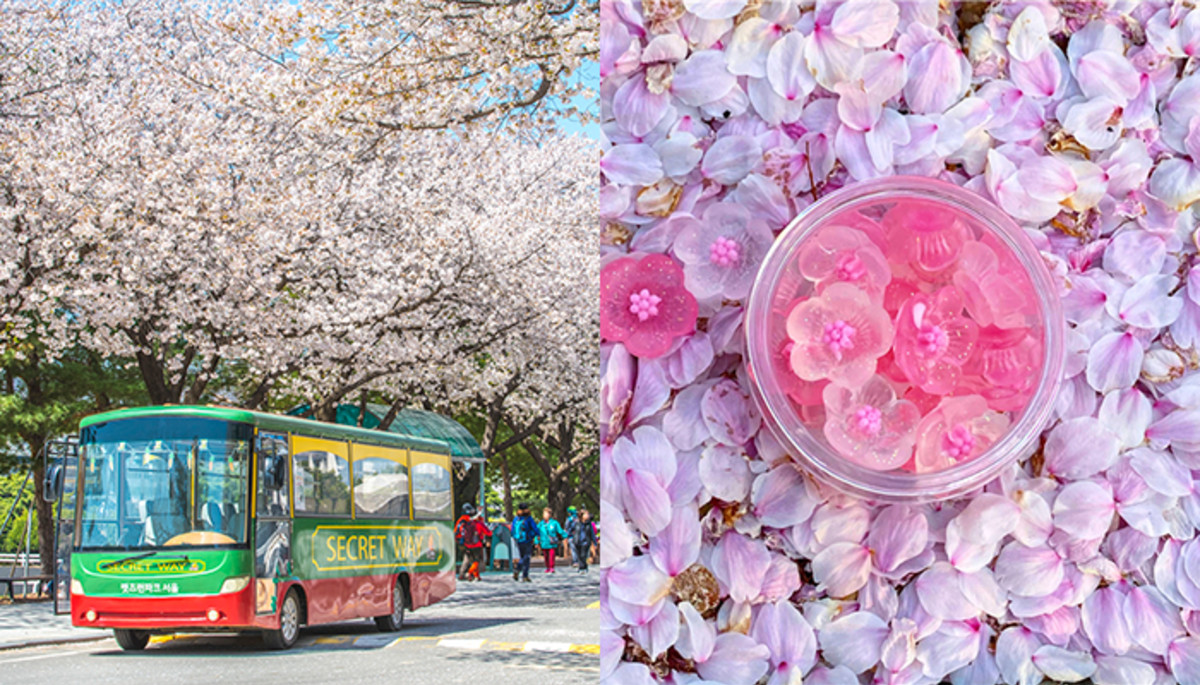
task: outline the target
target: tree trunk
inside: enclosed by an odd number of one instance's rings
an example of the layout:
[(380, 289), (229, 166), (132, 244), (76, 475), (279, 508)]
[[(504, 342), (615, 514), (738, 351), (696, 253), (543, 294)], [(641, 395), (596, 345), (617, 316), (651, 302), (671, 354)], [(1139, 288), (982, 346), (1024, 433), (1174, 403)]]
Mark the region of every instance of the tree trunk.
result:
[(56, 525), (54, 518), (54, 504), (43, 499), (42, 486), (44, 475), (44, 468), (41, 458), (41, 454), (45, 439), (39, 436), (32, 439), (27, 439), (33, 461), (33, 473), (30, 484), (34, 491), (33, 503), (35, 508), (38, 527), (37, 547), (41, 565), (41, 574), (54, 574), (55, 551), (54, 546), (54, 533)]
[(497, 457), (499, 461), (502, 481), (503, 501), (504, 513), (506, 520), (510, 522), (514, 520), (513, 511), (511, 477), (508, 466), (506, 453), (500, 453)]

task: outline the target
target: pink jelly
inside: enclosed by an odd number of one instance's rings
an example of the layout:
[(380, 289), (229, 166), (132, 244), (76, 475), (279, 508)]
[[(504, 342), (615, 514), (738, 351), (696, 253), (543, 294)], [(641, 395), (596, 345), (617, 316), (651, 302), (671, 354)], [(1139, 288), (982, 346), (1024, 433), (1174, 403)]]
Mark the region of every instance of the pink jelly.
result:
[(945, 182), (925, 178), (893, 177), (858, 184), (832, 193), (809, 207), (782, 232), (762, 263), (749, 298), (746, 315), (747, 356), (756, 398), (768, 424), (795, 458), (821, 479), (855, 495), (890, 501), (941, 499), (978, 488), (1011, 461), (1028, 456), (1030, 445), (1048, 420), (1061, 375), (1064, 324), (1055, 284), (1031, 241), (1009, 217), (983, 197)]

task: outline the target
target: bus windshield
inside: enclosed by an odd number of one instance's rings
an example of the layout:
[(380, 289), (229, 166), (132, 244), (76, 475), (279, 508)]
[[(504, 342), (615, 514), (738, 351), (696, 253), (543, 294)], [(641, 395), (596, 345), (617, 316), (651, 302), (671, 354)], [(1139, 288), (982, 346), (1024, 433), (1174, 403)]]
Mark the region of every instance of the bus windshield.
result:
[(117, 420), (84, 428), (81, 435), (80, 469), (82, 473), (76, 544), (81, 549), (150, 549), (165, 546), (209, 546), (245, 543), (250, 444), (254, 429), (250, 425), (211, 419), (176, 416), (158, 416)]

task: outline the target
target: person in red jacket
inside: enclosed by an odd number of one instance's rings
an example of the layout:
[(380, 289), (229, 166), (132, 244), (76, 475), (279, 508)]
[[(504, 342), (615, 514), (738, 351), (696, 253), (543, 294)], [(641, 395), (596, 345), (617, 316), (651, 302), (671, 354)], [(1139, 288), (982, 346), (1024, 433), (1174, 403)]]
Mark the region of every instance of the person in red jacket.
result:
[(491, 537), (492, 533), (490, 529), (483, 520), (483, 511), (476, 512), (475, 517), (463, 525), (463, 541), (466, 553), (459, 579), (476, 581), (480, 580), (480, 568), (485, 562), (484, 546), (487, 539)]

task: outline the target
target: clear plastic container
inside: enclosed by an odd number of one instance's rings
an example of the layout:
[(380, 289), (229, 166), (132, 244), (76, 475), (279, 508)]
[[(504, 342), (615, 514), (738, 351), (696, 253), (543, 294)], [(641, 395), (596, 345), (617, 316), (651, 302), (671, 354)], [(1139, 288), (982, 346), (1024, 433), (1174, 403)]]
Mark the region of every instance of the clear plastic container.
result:
[[(1064, 322), (1056, 285), (1035, 246), (1012, 219), (987, 199), (943, 181), (918, 177), (887, 177), (853, 185), (830, 194), (806, 209), (780, 234), (761, 265), (748, 301), (745, 322), (748, 370), (755, 398), (768, 426), (796, 460), (821, 480), (847, 493), (874, 501), (929, 501), (954, 497), (982, 486), (1008, 464), (1027, 456), (1050, 416), (1062, 375)], [(903, 439), (893, 445), (881, 436), (881, 412), (864, 405), (854, 410), (854, 398), (889, 394), (895, 395), (882, 415), (883, 432), (899, 436), (913, 426), (913, 406), (921, 417), (908, 460), (896, 467), (905, 452)], [(984, 426), (988, 421), (954, 424), (957, 407), (979, 405), (992, 421), (991, 434), (979, 427), (979, 443), (967, 430), (965, 449), (954, 430)], [(846, 426), (866, 437), (884, 448), (847, 448)], [(913, 344), (935, 352), (951, 362), (913, 362)], [(869, 381), (863, 381), (865, 361), (851, 361), (852, 356), (878, 356)], [(955, 313), (936, 320), (934, 299)], [(879, 357), (881, 338), (890, 335), (894, 345)], [(886, 277), (878, 265), (880, 253), (887, 262)], [(854, 312), (872, 306), (870, 315)], [(870, 296), (854, 294), (852, 285)]]

